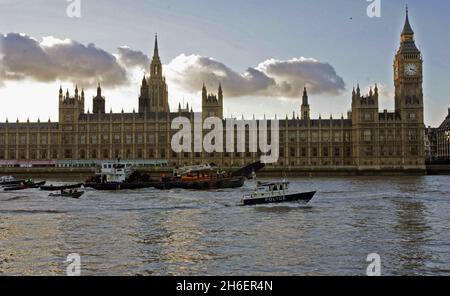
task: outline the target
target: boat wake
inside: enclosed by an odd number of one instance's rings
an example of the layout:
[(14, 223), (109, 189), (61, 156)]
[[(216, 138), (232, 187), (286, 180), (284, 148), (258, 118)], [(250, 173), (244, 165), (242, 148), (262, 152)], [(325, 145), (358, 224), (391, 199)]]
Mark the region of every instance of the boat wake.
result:
[(28, 197), (30, 196), (15, 196), (17, 197), (13, 197), (5, 200), (6, 201), (13, 201), (23, 199)]
[(0, 210), (0, 213), (3, 214), (44, 214), (65, 214), (68, 213), (64, 211), (48, 210)]
[(171, 206), (173, 207), (167, 206), (169, 207), (150, 207), (134, 208), (130, 208), (118, 209), (118, 211), (132, 212), (135, 211), (141, 211), (160, 210), (185, 210), (196, 209), (200, 209), (203, 207), (187, 206)]
[(270, 204), (264, 204), (255, 206), (254, 208), (256, 211), (265, 212), (287, 212), (299, 210), (312, 210), (316, 209), (313, 206), (309, 205), (305, 205), (292, 203), (291, 205), (282, 206)]

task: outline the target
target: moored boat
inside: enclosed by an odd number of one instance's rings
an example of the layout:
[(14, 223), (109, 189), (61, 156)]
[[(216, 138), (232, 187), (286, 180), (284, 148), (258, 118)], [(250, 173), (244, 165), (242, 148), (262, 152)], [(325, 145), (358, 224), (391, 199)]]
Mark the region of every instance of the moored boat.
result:
[(84, 193), (84, 191), (70, 190), (69, 191), (65, 190), (61, 190), (61, 192), (59, 193), (50, 193), (49, 196), (52, 197), (68, 197), (76, 199), (80, 198)]
[(53, 184), (40, 187), (40, 190), (45, 191), (59, 191), (69, 189), (78, 189), (82, 187), (83, 185), (83, 183), (79, 183), (75, 184), (69, 184), (58, 186), (53, 185)]
[(256, 162), (250, 164), (235, 171), (230, 174), (233, 176), (244, 176), (248, 178), (252, 178), (252, 174), (256, 173), (261, 170), (265, 167), (265, 164), (260, 161), (256, 161)]
[(16, 185), (20, 184), (26, 180), (20, 179), (18, 179), (14, 177), (10, 176), (4, 176), (0, 178), (0, 187), (5, 186)]
[(161, 181), (154, 184), (155, 188), (164, 190), (177, 188), (182, 189), (207, 190), (213, 189), (236, 188), (244, 186), (246, 176), (234, 176), (221, 170), (213, 165), (205, 164), (203, 165), (187, 166), (174, 169), (172, 176), (162, 176)]
[(134, 170), (133, 166), (131, 164), (121, 163), (119, 159), (116, 163), (103, 163), (95, 176), (91, 177), (84, 183), (84, 187), (91, 188), (97, 190), (126, 190), (148, 188), (154, 186), (155, 182), (151, 180), (149, 176)]
[(89, 182), (84, 184), (85, 187), (88, 187), (97, 190), (109, 191), (110, 190), (130, 190), (148, 188), (154, 187), (158, 182), (108, 182), (104, 183), (94, 182)]
[[(289, 193), (288, 191), (289, 187), (289, 182), (283, 181), (282, 182), (268, 183), (258, 183), (253, 193), (249, 195), (244, 196), (241, 202), (242, 205), (252, 205), (265, 204), (276, 203), (293, 202), (297, 202), (305, 204), (309, 202), (314, 196), (316, 192), (315, 191), (311, 192)], [(267, 190), (261, 191), (260, 189), (263, 188)]]
[(25, 181), (20, 184), (11, 186), (4, 188), (4, 191), (17, 191), (21, 190), (38, 188), (41, 186), (45, 185), (46, 181), (38, 182), (37, 183), (30, 181)]

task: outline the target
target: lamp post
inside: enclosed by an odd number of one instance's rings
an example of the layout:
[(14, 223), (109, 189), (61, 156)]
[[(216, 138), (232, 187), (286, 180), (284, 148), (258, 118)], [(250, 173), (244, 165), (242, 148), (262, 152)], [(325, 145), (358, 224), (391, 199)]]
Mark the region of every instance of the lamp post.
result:
[(447, 160), (450, 159), (450, 130), (446, 130), (448, 131), (445, 131), (444, 135), (445, 135), (444, 139), (446, 139), (447, 146), (446, 149), (446, 158)]

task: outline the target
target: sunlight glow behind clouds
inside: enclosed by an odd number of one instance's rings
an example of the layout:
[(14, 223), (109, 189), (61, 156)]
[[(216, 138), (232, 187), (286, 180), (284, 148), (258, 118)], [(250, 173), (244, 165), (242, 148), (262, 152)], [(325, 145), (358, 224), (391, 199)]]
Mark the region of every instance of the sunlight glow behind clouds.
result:
[[(10, 121), (18, 118), (22, 121), (29, 119), (35, 121), (39, 118), (46, 121), (50, 117), (52, 121), (58, 121), (58, 91), (60, 85), (72, 95), (76, 84), (85, 91), (85, 110), (92, 110), (92, 101), (97, 83), (101, 82), (106, 100), (106, 110), (130, 112), (137, 107), (140, 83), (144, 71), (148, 73), (150, 58), (141, 51), (124, 46), (117, 48), (117, 53), (110, 53), (92, 44), (85, 45), (70, 39), (61, 39), (50, 36), (45, 37), (40, 41), (25, 34), (11, 33), (0, 37), (0, 56), (4, 56), (0, 62), (0, 98), (5, 107), (0, 114), (0, 120), (4, 121), (8, 116)], [(224, 113), (228, 116), (236, 109), (248, 116), (252, 114), (263, 116), (261, 112), (256, 112), (254, 107), (245, 106), (245, 102), (267, 106), (273, 102), (272, 112), (284, 115), (284, 109), (295, 110), (297, 102), (291, 98), (298, 98), (304, 85), (310, 86), (312, 93), (320, 92), (320, 88), (314, 88), (325, 82), (334, 84), (327, 92), (328, 96), (338, 92), (344, 88), (343, 80), (338, 76), (331, 65), (319, 62), (315, 59), (297, 58), (286, 61), (268, 59), (254, 68), (250, 67), (243, 73), (239, 73), (223, 63), (210, 57), (180, 54), (163, 67), (169, 88), (169, 103), (172, 110), (176, 110), (179, 103), (185, 102), (196, 111), (201, 111), (201, 88), (204, 81), (210, 92), (216, 92), (219, 82), (223, 85), (225, 97)]]
[[(40, 42), (40, 45), (43, 47), (52, 47), (60, 44), (64, 44), (68, 45), (72, 42), (71, 41), (70, 39), (66, 39), (62, 40), (54, 37), (52, 36), (47, 36), (42, 38), (42, 42)], [(35, 40), (34, 37), (33, 40)], [(26, 36), (25, 34), (24, 37)]]
[[(137, 108), (137, 100), (143, 72), (148, 72), (150, 58), (141, 51), (124, 46), (117, 48), (117, 53), (110, 53), (92, 44), (85, 45), (70, 39), (61, 39), (50, 36), (43, 37), (41, 41), (25, 34), (9, 33), (0, 37), (0, 98), (8, 104), (8, 111), (0, 115), (0, 121), (13, 113), (21, 120), (50, 116), (53, 120), (57, 120), (57, 93), (60, 84), (72, 94), (76, 84), (85, 90), (86, 98), (86, 110), (92, 110), (92, 97), (98, 82), (102, 84), (108, 111), (120, 112), (123, 108), (126, 113)], [(165, 66), (164, 70), (169, 88), (169, 103), (174, 111), (180, 102), (186, 102), (197, 111), (201, 110), (200, 96), (202, 84), (206, 83), (209, 92), (216, 92), (218, 85), (222, 83), (226, 100), (224, 113), (234, 108), (237, 101), (240, 111), (244, 111), (239, 102), (248, 101), (258, 97), (260, 101), (269, 102), (275, 100), (281, 103), (277, 106), (289, 105), (295, 109), (295, 104), (286, 102), (294, 98), (298, 99), (304, 86), (309, 86), (311, 94), (322, 93), (333, 96), (338, 94), (344, 89), (345, 85), (332, 66), (327, 63), (322, 63), (312, 58), (295, 58), (285, 61), (270, 58), (255, 67), (250, 67), (243, 73), (239, 73), (225, 64), (210, 57), (180, 54)], [(251, 107), (246, 113), (253, 112)]]

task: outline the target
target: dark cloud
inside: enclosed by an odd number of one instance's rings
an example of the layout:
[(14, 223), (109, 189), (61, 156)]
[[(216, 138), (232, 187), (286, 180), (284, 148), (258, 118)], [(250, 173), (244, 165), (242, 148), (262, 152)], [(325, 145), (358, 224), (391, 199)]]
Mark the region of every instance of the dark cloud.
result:
[(93, 44), (84, 45), (75, 41), (69, 40), (59, 40), (52, 37), (44, 38), (44, 41), (40, 43), (36, 40), (23, 34), (9, 33), (10, 34), (0, 36), (0, 49), (2, 72), (3, 80), (11, 80), (32, 79), (38, 81), (47, 82), (56, 80), (56, 79), (73, 81), (88, 86), (93, 86), (99, 81), (106, 85), (113, 86), (127, 84), (128, 80), (126, 70), (121, 66), (113, 55), (97, 47)]
[(220, 81), (224, 87), (224, 91), (228, 97), (253, 96), (282, 97), (298, 97), (304, 86), (308, 87), (311, 94), (319, 94), (338, 95), (341, 91), (345, 90), (345, 82), (336, 72), (334, 68), (330, 64), (311, 59), (299, 58), (283, 61), (272, 59), (265, 61), (254, 68), (249, 68), (242, 74), (231, 69), (224, 64), (209, 57), (205, 57), (196, 55), (180, 55), (171, 62), (168, 66), (169, 74), (170, 78), (182, 87), (192, 91), (198, 91), (203, 81), (209, 85), (217, 85)]
[(118, 54), (120, 62), (124, 64), (125, 66), (130, 67), (140, 67), (144, 69), (145, 69), (149, 66), (150, 62), (149, 57), (141, 51), (134, 50), (129, 48), (129, 47), (124, 46), (118, 48)]

